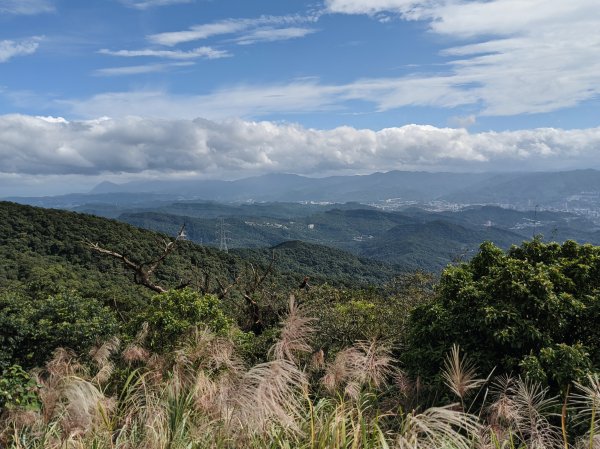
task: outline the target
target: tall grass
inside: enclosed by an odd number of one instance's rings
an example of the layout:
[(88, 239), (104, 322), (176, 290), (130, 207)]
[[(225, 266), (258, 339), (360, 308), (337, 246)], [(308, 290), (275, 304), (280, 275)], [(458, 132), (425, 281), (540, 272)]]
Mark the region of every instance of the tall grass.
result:
[(117, 340), (112, 340), (91, 351), (92, 368), (85, 368), (70, 351), (58, 350), (44, 369), (36, 373), (39, 386), (40, 410), (9, 409), (0, 418), (0, 446), (15, 449), (70, 448), (125, 449), (268, 448), (332, 449), (374, 448), (431, 449), (509, 448), (513, 449), (600, 448), (600, 378), (591, 376), (585, 384), (576, 385), (568, 404), (577, 425), (585, 427), (584, 435), (575, 441), (565, 441), (555, 415), (561, 404), (542, 387), (518, 378), (478, 379), (474, 364), (461, 356), (459, 348), (455, 346), (448, 355), (442, 377), (457, 401), (441, 407), (421, 408), (416, 400), (420, 386), (399, 369), (391, 354), (393, 349), (383, 341), (361, 341), (329, 358), (311, 347), (314, 319), (307, 316), (291, 298), (287, 317), (282, 321), (280, 336), (269, 352), (270, 360), (248, 368), (238, 355), (231, 339), (223, 338), (201, 329), (194, 330), (173, 354), (163, 355), (151, 354), (144, 346), (145, 331), (123, 349)]

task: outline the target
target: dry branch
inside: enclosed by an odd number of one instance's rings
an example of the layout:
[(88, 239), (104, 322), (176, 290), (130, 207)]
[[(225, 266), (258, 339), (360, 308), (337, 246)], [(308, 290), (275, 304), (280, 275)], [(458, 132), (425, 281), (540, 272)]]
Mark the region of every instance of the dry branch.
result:
[(163, 293), (168, 290), (152, 281), (151, 276), (158, 267), (175, 248), (178, 241), (182, 239), (185, 234), (185, 224), (182, 226), (175, 239), (164, 243), (165, 246), (162, 253), (156, 258), (148, 261), (137, 263), (133, 261), (123, 254), (102, 247), (97, 243), (85, 242), (89, 248), (98, 253), (107, 255), (121, 261), (126, 268), (134, 272), (135, 280), (137, 284), (142, 285), (158, 293)]

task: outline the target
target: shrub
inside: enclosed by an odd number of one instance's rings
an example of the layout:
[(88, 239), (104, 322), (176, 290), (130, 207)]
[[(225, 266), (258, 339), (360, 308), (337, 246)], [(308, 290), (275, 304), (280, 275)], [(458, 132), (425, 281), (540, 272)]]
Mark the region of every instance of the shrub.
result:
[(469, 262), (447, 268), (442, 275), (435, 300), (431, 303), (417, 306), (410, 319), (408, 344), (404, 359), (413, 373), (432, 378), (438, 371), (444, 355), (453, 344), (458, 344), (476, 360), (484, 374), (496, 367), (496, 374), (522, 372), (539, 380), (563, 387), (572, 380), (582, 380), (590, 370), (600, 368), (600, 344), (597, 327), (588, 324), (600, 322), (599, 306), (600, 276), (600, 248), (568, 241), (562, 245), (534, 240), (505, 252), (488, 242), (481, 245), (479, 253)]
[(5, 409), (20, 408), (26, 410), (40, 410), (40, 402), (37, 392), (38, 386), (32, 377), (18, 365), (13, 365), (0, 373), (0, 414)]
[(163, 352), (174, 347), (182, 336), (195, 326), (205, 326), (217, 334), (224, 334), (230, 329), (232, 322), (227, 318), (222, 309), (220, 300), (215, 295), (202, 295), (190, 289), (173, 290), (153, 296), (145, 310), (141, 313), (136, 322), (136, 327), (139, 328), (143, 322), (147, 322), (149, 326), (147, 340), (149, 348), (155, 351)]
[(118, 324), (114, 312), (103, 306), (95, 299), (82, 297), (74, 292), (67, 291), (42, 298), (34, 298), (11, 291), (0, 296), (0, 369), (16, 363), (28, 368), (43, 365), (57, 347), (64, 347), (83, 353), (98, 341), (118, 333)]

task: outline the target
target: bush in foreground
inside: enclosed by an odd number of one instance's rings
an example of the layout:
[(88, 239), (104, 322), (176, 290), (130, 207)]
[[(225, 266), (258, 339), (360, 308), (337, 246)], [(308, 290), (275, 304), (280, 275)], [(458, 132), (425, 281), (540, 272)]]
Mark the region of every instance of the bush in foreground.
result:
[(453, 344), (458, 344), (476, 360), (482, 372), (509, 373), (520, 373), (546, 385), (551, 385), (554, 391), (563, 390), (573, 381), (581, 382), (600, 365), (600, 257), (600, 248), (568, 241), (562, 245), (534, 240), (505, 252), (490, 243), (482, 244), (479, 252), (470, 262), (447, 268), (442, 275), (435, 300), (415, 307), (410, 324), (405, 360), (412, 373), (432, 380), (439, 372), (444, 355)]

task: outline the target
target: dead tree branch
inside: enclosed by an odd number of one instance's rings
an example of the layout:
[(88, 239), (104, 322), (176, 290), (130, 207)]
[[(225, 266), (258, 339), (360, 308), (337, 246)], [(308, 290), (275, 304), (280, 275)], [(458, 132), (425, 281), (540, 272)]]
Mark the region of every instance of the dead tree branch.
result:
[(176, 246), (177, 242), (183, 238), (185, 229), (185, 223), (181, 228), (175, 239), (170, 241), (165, 241), (165, 246), (162, 253), (156, 258), (146, 262), (136, 263), (126, 256), (122, 254), (102, 247), (97, 243), (85, 242), (86, 246), (98, 253), (110, 256), (122, 262), (125, 268), (133, 271), (135, 282), (148, 288), (158, 293), (163, 293), (168, 290), (151, 280), (151, 276), (168, 255), (172, 253)]
[(258, 335), (264, 330), (264, 325), (262, 320), (260, 307), (252, 295), (259, 289), (273, 269), (274, 263), (276, 259), (274, 250), (268, 267), (262, 274), (257, 271), (252, 264), (249, 264), (252, 274), (253, 279), (251, 283), (247, 284), (245, 290), (244, 288), (243, 296), (250, 310), (250, 315), (252, 322), (251, 328), (254, 333)]

